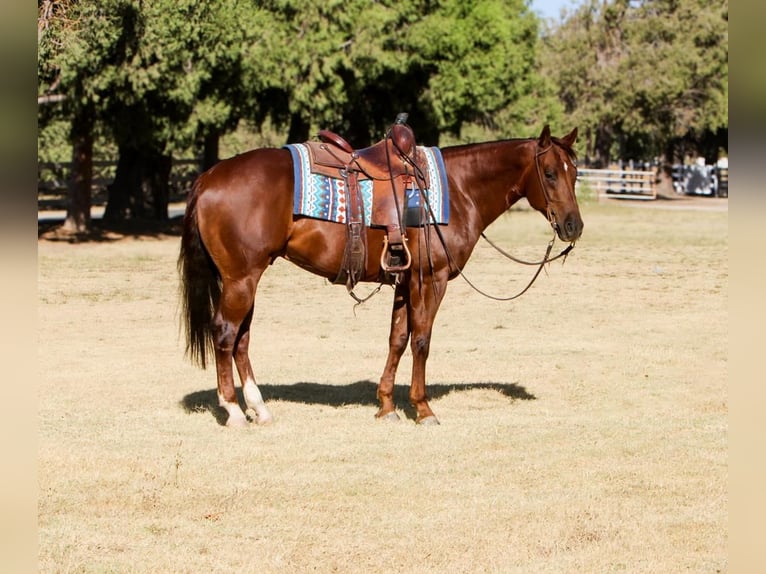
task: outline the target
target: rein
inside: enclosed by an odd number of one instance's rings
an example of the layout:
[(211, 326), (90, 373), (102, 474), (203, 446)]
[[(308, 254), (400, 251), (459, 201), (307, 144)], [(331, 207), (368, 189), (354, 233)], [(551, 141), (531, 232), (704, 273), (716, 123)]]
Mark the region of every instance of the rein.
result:
[[(507, 258), (523, 265), (538, 266), (537, 270), (527, 285), (518, 293), (512, 296), (504, 297), (495, 296), (487, 293), (471, 282), (460, 267), (456, 265), (437, 224), (434, 227), (445, 251), (450, 265), (454, 267), (467, 284), (478, 293), (490, 299), (498, 301), (509, 301), (521, 297), (533, 284), (546, 264), (561, 258), (565, 262), (567, 256), (575, 246), (574, 241), (556, 256), (549, 257), (557, 236), (557, 226), (550, 205), (550, 198), (545, 187), (539, 162), (539, 157), (550, 149), (553, 145), (552, 143), (542, 150), (538, 149), (535, 154), (535, 162), (538, 181), (546, 201), (547, 215), (553, 231), (553, 236), (548, 243), (545, 254), (539, 262), (530, 262), (519, 259), (506, 252), (494, 243), (482, 231), (481, 236), (495, 249)], [(420, 189), (421, 196), (424, 200), (431, 218), (435, 220), (430, 204), (424, 190)], [(415, 169), (419, 171), (418, 167), (413, 163)]]
[(541, 261), (537, 262), (528, 262), (514, 257), (503, 250), (486, 237), (486, 235), (482, 232), (481, 236), (494, 248), (500, 253), (506, 257), (518, 263), (526, 265), (537, 265), (538, 267), (535, 273), (525, 288), (515, 295), (507, 297), (499, 297), (488, 294), (477, 287), (466, 277), (462, 270), (458, 270), (461, 276), (472, 288), (480, 294), (490, 299), (498, 301), (507, 301), (515, 299), (524, 294), (533, 284), (546, 264), (563, 257), (565, 261), (568, 254), (574, 247), (574, 243), (572, 243), (556, 256), (551, 258), (549, 257), (556, 238), (556, 232), (554, 231), (553, 237), (548, 243), (545, 255)]
[(483, 231), (480, 236), (503, 256), (515, 262), (523, 265), (534, 266), (549, 263), (563, 257), (565, 261), (568, 254), (574, 247), (574, 243), (570, 243), (567, 247), (554, 257), (550, 258), (547, 257), (550, 252), (552, 245), (555, 240), (555, 236), (549, 243), (549, 248), (544, 257), (541, 261), (533, 262), (526, 261), (515, 257), (501, 248), (487, 237)]

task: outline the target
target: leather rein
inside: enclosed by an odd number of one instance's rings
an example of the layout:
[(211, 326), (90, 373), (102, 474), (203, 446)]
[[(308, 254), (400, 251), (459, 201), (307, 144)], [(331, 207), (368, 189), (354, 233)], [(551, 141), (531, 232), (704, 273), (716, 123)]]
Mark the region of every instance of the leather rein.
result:
[(547, 246), (545, 254), (541, 260), (536, 262), (530, 262), (515, 257), (501, 248), (489, 239), (483, 231), (480, 236), (491, 245), (494, 249), (507, 258), (515, 262), (525, 265), (534, 266), (538, 266), (538, 268), (530, 281), (524, 289), (514, 296), (506, 297), (498, 297), (490, 295), (480, 290), (467, 279), (460, 269), (460, 274), (472, 288), (484, 296), (494, 300), (505, 301), (516, 299), (525, 293), (533, 284), (546, 264), (561, 258), (563, 258), (562, 263), (566, 261), (566, 258), (575, 246), (575, 241), (572, 242), (556, 256), (550, 257), (551, 252), (557, 236), (557, 224), (553, 213), (551, 209), (551, 200), (544, 182), (542, 171), (539, 160), (539, 157), (548, 151), (554, 145), (551, 142), (548, 146), (542, 149), (537, 149), (535, 155), (535, 164), (538, 181), (546, 202), (546, 214), (553, 231), (553, 235)]

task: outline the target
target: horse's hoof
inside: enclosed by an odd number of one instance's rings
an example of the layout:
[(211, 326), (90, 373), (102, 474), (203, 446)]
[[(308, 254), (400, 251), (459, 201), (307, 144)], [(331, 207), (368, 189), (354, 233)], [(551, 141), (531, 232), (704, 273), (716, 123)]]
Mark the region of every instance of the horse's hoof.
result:
[(244, 417), (232, 417), (230, 416), (226, 423), (226, 427), (231, 428), (249, 428), (249, 421)]
[(440, 423), (436, 416), (432, 415), (419, 420), (416, 423), (422, 426), (436, 426), (440, 425)]
[(273, 422), (273, 418), (270, 413), (266, 415), (262, 415), (256, 416), (255, 421), (258, 426), (267, 426), (272, 424)]
[(396, 422), (400, 421), (400, 417), (394, 410), (384, 415), (376, 415), (376, 419), (387, 422)]
[(272, 424), (273, 418), (270, 412), (266, 411), (267, 412), (258, 413), (253, 409), (248, 408), (246, 412), (247, 417), (254, 422), (259, 426), (266, 426)]

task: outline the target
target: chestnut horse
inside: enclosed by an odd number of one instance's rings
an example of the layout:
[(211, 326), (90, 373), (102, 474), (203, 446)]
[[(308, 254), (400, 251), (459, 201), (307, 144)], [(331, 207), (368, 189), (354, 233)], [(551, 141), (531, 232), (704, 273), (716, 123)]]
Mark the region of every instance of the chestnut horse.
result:
[[(204, 369), (210, 350), (214, 352), (219, 403), (228, 413), (227, 426), (248, 426), (248, 416), (260, 425), (273, 419), (257, 386), (248, 351), (256, 290), (263, 271), (280, 256), (311, 272), (334, 281), (339, 275), (346, 238), (346, 225), (293, 215), (294, 175), (291, 154), (287, 149), (258, 148), (220, 162), (199, 176), (187, 201), (178, 266), (180, 272), (187, 355)], [(547, 218), (561, 241), (573, 243), (581, 236), (583, 225), (575, 195), (576, 169), (573, 147), (578, 129), (561, 138), (552, 137), (547, 124), (539, 137), (445, 147), (441, 150), (449, 186), (449, 221), (446, 225), (406, 228), (412, 263), (395, 284), (387, 361), (377, 388), (379, 407), (376, 418), (398, 420), (393, 397), (396, 370), (409, 341), (412, 348), (412, 371), (409, 398), (417, 414), (416, 423), (438, 424), (426, 393), (426, 366), (434, 321), (448, 282), (460, 274), (485, 228), (523, 197)], [(380, 281), (380, 259), (385, 229), (367, 228), (367, 267), (363, 281)], [(236, 398), (232, 361), (240, 377), (248, 415), (244, 413)]]

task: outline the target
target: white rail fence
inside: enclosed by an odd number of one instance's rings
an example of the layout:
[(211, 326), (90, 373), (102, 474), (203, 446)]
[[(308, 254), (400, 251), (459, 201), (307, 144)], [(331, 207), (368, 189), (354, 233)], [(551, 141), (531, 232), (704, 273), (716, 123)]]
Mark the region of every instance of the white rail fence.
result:
[[(607, 169), (578, 169), (578, 192), (592, 194), (599, 199), (606, 197), (632, 199), (656, 199), (657, 195), (654, 171)], [(54, 163), (42, 163), (38, 163), (38, 199), (58, 197), (62, 200), (65, 196), (67, 179), (71, 168), (70, 162)], [(199, 160), (189, 159), (174, 160), (171, 175), (171, 187), (175, 191), (183, 191), (188, 188), (199, 173)], [(112, 182), (116, 166), (115, 161), (94, 161), (93, 187), (94, 195), (104, 194), (106, 186)]]
[(578, 182), (587, 187), (599, 200), (603, 197), (648, 200), (654, 200), (657, 196), (656, 176), (655, 171), (607, 169), (578, 169)]

